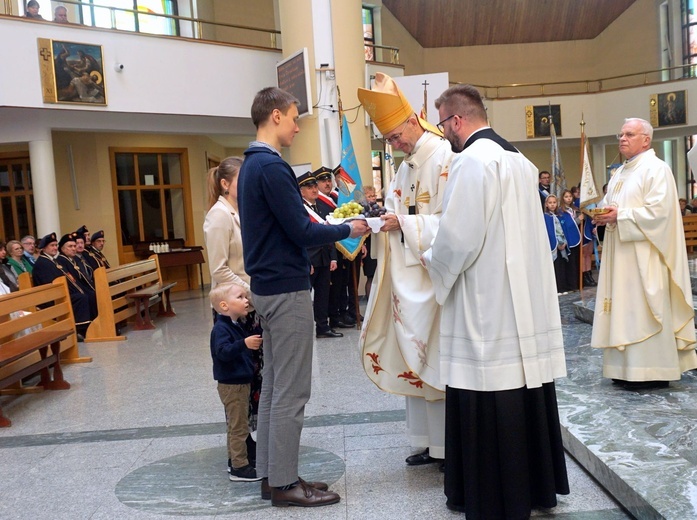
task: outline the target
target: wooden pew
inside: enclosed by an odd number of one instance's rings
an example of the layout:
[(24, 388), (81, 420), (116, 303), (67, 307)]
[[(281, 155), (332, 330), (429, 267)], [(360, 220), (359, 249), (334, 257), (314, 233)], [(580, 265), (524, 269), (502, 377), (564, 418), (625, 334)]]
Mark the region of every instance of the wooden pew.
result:
[[(61, 362), (64, 364), (83, 363), (92, 362), (92, 357), (86, 356), (80, 356), (79, 351), (78, 343), (76, 335), (72, 335), (61, 341)], [(33, 280), (30, 274), (26, 272), (19, 274), (18, 280), (20, 291), (33, 288)], [(4, 372), (0, 368), (0, 378), (3, 377)], [(33, 309), (25, 309), (30, 311)]]
[(170, 301), (170, 290), (177, 282), (163, 282), (157, 255), (152, 255), (148, 259), (118, 266), (107, 270), (101, 267), (94, 271), (94, 281), (98, 311), (98, 315), (89, 326), (85, 338), (85, 342), (120, 341), (127, 338), (117, 334), (116, 325), (134, 316), (136, 320), (135, 330), (142, 330), (155, 328), (149, 317), (149, 307), (159, 303), (159, 316), (174, 316)]
[[(19, 291), (0, 297), (0, 366), (5, 372), (0, 378), (0, 390), (17, 384), (33, 374), (40, 373), (41, 380), (38, 386), (15, 388), (11, 393), (30, 393), (46, 389), (55, 390), (69, 389), (70, 385), (63, 379), (60, 350), (62, 341), (75, 335), (75, 323), (66, 278), (60, 277), (50, 284)], [(11, 421), (4, 416), (0, 406), (0, 427), (11, 426)], [(51, 376), (50, 367), (54, 368)]]
[(691, 214), (683, 216), (683, 225), (686, 245), (688, 254), (694, 251), (694, 247), (697, 246), (697, 214)]

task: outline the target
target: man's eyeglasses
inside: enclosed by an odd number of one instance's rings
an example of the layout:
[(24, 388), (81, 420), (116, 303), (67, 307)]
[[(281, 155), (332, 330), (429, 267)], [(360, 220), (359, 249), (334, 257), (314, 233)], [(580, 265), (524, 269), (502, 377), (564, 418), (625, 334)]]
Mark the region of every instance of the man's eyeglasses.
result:
[(444, 132), (444, 123), (453, 118), (454, 117), (460, 117), (459, 115), (455, 114), (453, 114), (441, 121), (436, 125), (438, 129), (442, 132)]
[(629, 132), (625, 133), (620, 133), (616, 134), (617, 139), (620, 140), (624, 137), (628, 138), (626, 139), (631, 139), (639, 135), (647, 135), (649, 134), (641, 133), (636, 133)]
[(386, 138), (384, 136), (382, 139), (383, 142), (388, 144), (392, 144), (396, 142), (400, 139), (406, 128), (406, 126), (409, 122), (409, 120), (407, 120), (404, 124), (401, 132), (398, 133)]

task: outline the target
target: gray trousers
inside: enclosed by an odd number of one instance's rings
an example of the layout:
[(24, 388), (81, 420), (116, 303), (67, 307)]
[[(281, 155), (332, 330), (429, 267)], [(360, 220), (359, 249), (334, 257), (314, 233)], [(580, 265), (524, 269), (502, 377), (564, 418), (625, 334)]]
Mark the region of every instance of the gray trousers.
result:
[(257, 446), (257, 476), (268, 477), (269, 485), (275, 487), (285, 486), (297, 481), (300, 439), (304, 418), (304, 406), (310, 398), (314, 325), (312, 304), (309, 290), (269, 296), (253, 295), (253, 303), (262, 325), (264, 356), (263, 381), (258, 413)]

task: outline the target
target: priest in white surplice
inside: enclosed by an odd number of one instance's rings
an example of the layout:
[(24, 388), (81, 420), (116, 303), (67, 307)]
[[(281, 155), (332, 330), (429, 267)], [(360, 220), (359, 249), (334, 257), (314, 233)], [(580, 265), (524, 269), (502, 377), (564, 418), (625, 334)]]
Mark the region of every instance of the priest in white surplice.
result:
[(437, 301), (443, 305), (441, 320), (441, 380), (446, 386), (445, 492), (449, 509), (466, 513), (466, 518), (528, 518), (533, 507), (553, 508), (557, 502), (556, 494), (569, 492), (556, 399), (554, 379), (566, 375), (560, 315), (549, 244), (539, 203), (537, 168), (516, 149), (488, 127), (486, 111), (478, 90), (470, 85), (457, 85), (445, 91), (435, 102), (445, 135), (458, 155), (452, 161), (439, 228), (431, 248), (422, 254), (432, 279)]
[(682, 372), (696, 367), (694, 314), (689, 270), (675, 179), (668, 165), (657, 157), (651, 146), (653, 127), (643, 119), (626, 119), (619, 136), (619, 151), (626, 160), (610, 180), (603, 204), (609, 212), (595, 217), (595, 222), (606, 226), (596, 300), (591, 346), (603, 349), (603, 376), (629, 389), (664, 387), (671, 381), (680, 380)]
[(393, 80), (385, 74), (377, 73), (373, 90), (359, 89), (358, 98), (386, 140), (406, 155), (393, 180), (385, 191), (385, 223), (380, 233), (373, 235), (371, 248), (378, 261), (360, 340), (360, 350), (365, 371), (374, 383), (384, 391), (406, 396), (408, 436), (412, 446), (426, 449), (407, 458), (407, 465), (417, 465), (436, 462), (444, 458), (444, 388), (440, 381), (439, 360), (439, 331), (440, 307), (436, 302), (429, 276), (419, 259), (421, 252), (428, 248), (438, 228), (444, 188), (453, 154), (448, 143), (434, 126), (417, 116)]

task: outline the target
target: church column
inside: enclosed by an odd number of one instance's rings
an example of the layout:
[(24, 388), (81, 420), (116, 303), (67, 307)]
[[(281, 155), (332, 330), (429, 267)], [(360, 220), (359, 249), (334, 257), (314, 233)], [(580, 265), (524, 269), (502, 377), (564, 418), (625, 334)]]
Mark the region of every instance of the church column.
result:
[[(313, 114), (300, 120), (299, 125), (301, 130), (287, 154), (287, 160), (292, 164), (311, 163), (313, 169), (323, 166), (332, 167), (339, 165), (341, 148), (338, 113), (332, 111), (338, 109), (337, 86), (340, 88), (344, 109), (358, 106), (357, 88), (365, 86), (366, 69), (362, 33), (362, 4), (360, 0), (295, 0), (291, 2), (278, 2), (278, 9), (284, 58), (304, 47), (308, 49), (312, 103), (321, 105), (313, 109)], [(369, 127), (365, 125), (364, 112), (354, 110), (347, 113), (347, 120), (355, 122), (349, 126), (359, 168), (366, 183), (372, 183), (372, 174)]]
[(52, 141), (50, 133), (46, 139), (30, 141), (29, 146), (31, 169), (34, 203), (36, 218), (36, 226), (37, 238), (52, 232), (61, 233), (57, 188), (56, 183)]

